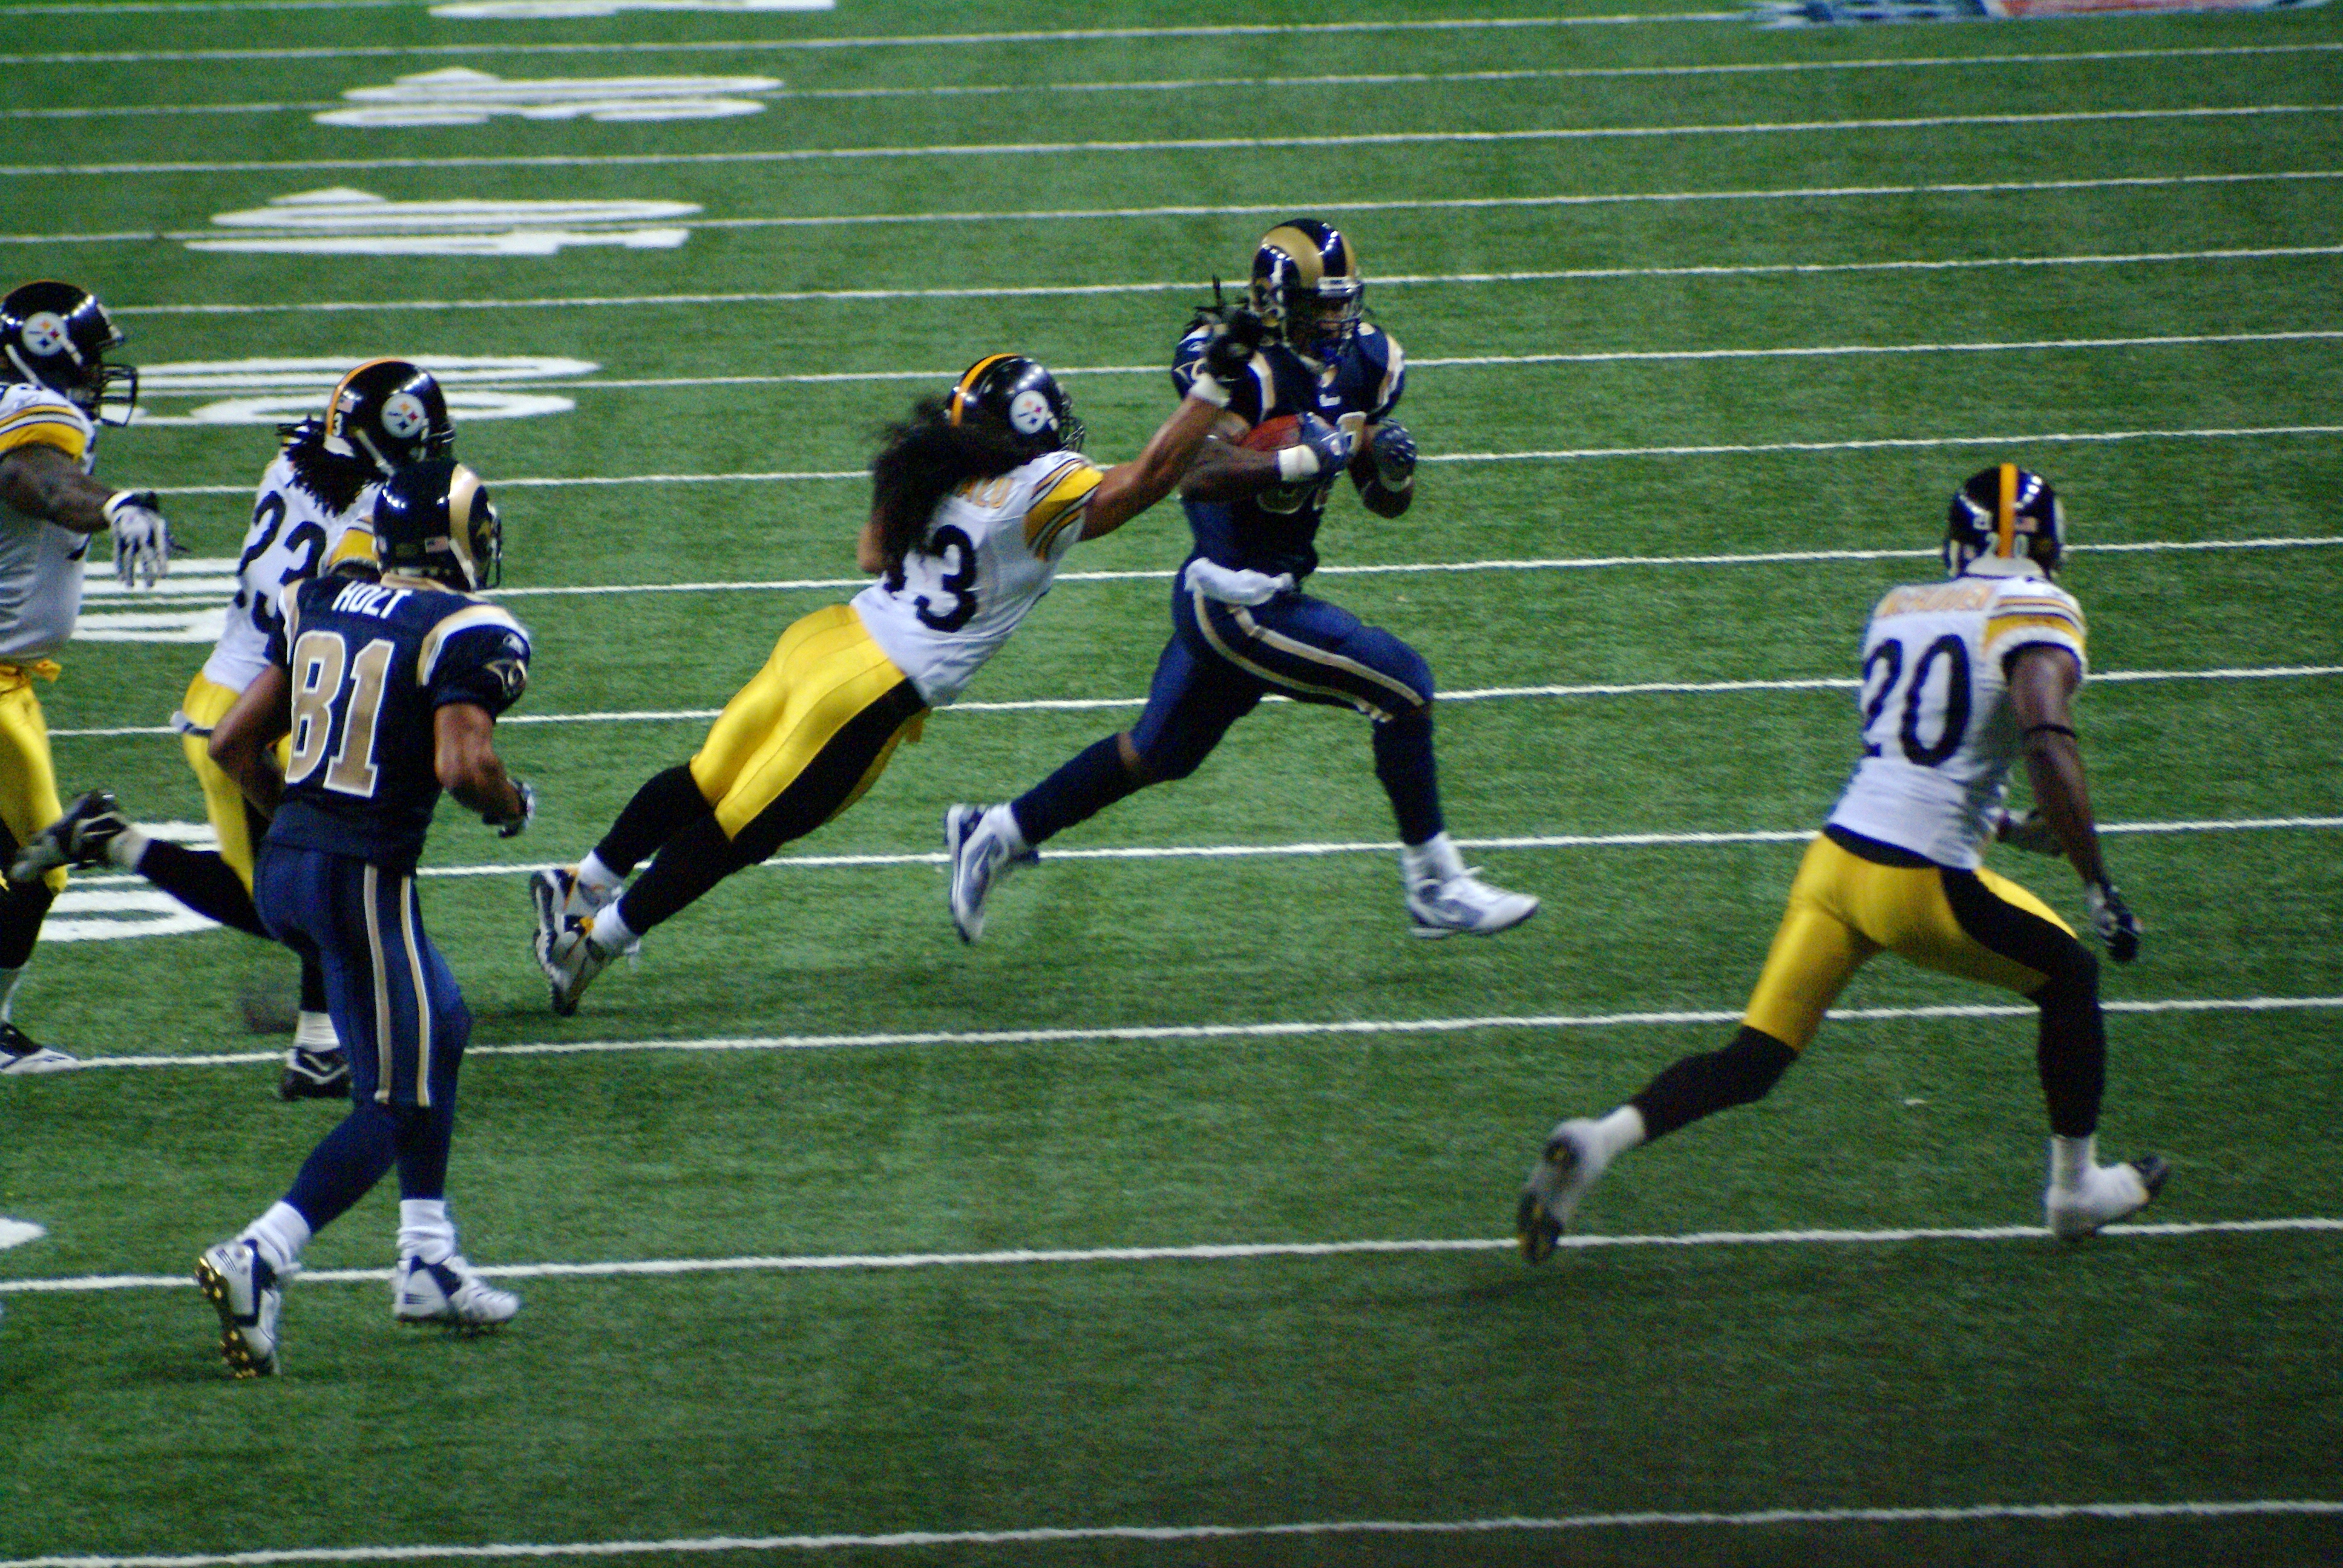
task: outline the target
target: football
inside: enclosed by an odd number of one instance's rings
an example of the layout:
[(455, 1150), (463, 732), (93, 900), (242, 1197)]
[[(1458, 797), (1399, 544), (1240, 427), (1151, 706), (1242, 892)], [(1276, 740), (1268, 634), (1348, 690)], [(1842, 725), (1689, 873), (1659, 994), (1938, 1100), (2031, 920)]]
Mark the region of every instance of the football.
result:
[(1297, 416), (1288, 415), (1272, 418), (1253, 427), (1243, 436), (1239, 444), (1248, 449), (1274, 452), (1295, 445), (1300, 441), (1300, 420)]

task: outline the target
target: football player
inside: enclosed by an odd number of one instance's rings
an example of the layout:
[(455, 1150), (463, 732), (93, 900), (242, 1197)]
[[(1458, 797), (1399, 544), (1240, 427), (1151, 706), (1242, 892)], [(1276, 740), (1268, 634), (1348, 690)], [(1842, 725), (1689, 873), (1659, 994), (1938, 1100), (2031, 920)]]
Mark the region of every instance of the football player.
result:
[[(1433, 743), (1431, 669), (1403, 640), (1299, 587), (1318, 563), (1314, 542), (1335, 481), (1347, 473), (1366, 508), (1385, 518), (1402, 516), (1415, 500), (1416, 443), (1393, 417), (1404, 386), (1404, 355), (1393, 337), (1363, 318), (1363, 283), (1350, 241), (1322, 221), (1296, 218), (1268, 232), (1253, 257), (1250, 299), (1271, 338), (1235, 381), (1216, 436), (1181, 487), (1195, 544), (1172, 593), (1173, 633), (1160, 658), (1144, 711), (1132, 729), (1098, 741), (1010, 804), (950, 807), (944, 818), (951, 915), (964, 941), (980, 938), (989, 890), (1050, 838), (1144, 787), (1192, 775), (1230, 727), (1272, 691), (1302, 702), (1350, 708), (1372, 719), (1373, 766), (1398, 819), (1405, 904), (1415, 936), (1502, 932), (1534, 914), (1538, 900), (1487, 885), (1464, 865), (1443, 827)], [(1172, 369), (1175, 388), (1189, 386), (1213, 327), (1208, 307), (1178, 345)], [(1300, 439), (1280, 450), (1240, 444), (1250, 429), (1292, 416)]]
[[(103, 357), (126, 340), (99, 299), (77, 286), (48, 279), (26, 284), (0, 298), (0, 855), (7, 859), (60, 812), (45, 719), (32, 683), (58, 678), (54, 657), (71, 637), (80, 608), (85, 558), (92, 534), (111, 532), (117, 577), (150, 586), (167, 569), (170, 537), (154, 492), (117, 490), (93, 477), (99, 425), (126, 425), (136, 398), (136, 370)], [(74, 1065), (68, 1053), (36, 1043), (10, 1020), (14, 992), (65, 873), (51, 867), (42, 874), (10, 879), (0, 900), (0, 1073), (43, 1073)]]
[[(209, 853), (152, 839), (126, 818), (113, 794), (100, 789), (81, 796), (25, 848), (10, 874), (19, 881), (58, 866), (111, 863), (142, 876), (202, 915), (259, 937), (269, 935), (252, 900), (254, 847), (266, 826), (234, 780), (211, 760), (207, 749), (211, 728), (267, 665), (269, 639), (280, 626), (279, 602), (288, 588), (347, 560), (373, 558), (372, 509), (382, 480), (409, 462), (452, 455), (454, 434), (443, 392), (433, 377), (403, 359), (377, 359), (355, 367), (337, 386), (323, 414), (282, 429), (282, 449), (263, 473), (238, 562), (236, 589), (221, 636), (173, 719), (204, 796), (219, 849)], [(277, 1091), (285, 1100), (346, 1097), (349, 1070), (334, 1032), (321, 971), (313, 957), (301, 960), (299, 1012)]]
[[(501, 526), (486, 489), (470, 469), (437, 457), (401, 469), (383, 485), (372, 518), (379, 574), (358, 563), (291, 587), (268, 640), (268, 660), (211, 732), (209, 753), (269, 820), (256, 859), (255, 901), (271, 933), (321, 966), (335, 1029), (348, 1055), (353, 1111), (311, 1153), (283, 1200), (197, 1260), (195, 1279), (221, 1318), (223, 1355), (239, 1378), (278, 1370), (281, 1281), (297, 1271), (305, 1244), (397, 1166), (401, 1197), (392, 1309), (397, 1322), (485, 1326), (510, 1321), (519, 1300), (488, 1284), (461, 1257), (445, 1197), (455, 1098), (471, 1019), (447, 964), (422, 928), (414, 869), (442, 789), (507, 838), (523, 831), (533, 815), (533, 792), (510, 776), (493, 747), (494, 722), (525, 690), (530, 648), (526, 632), (507, 611), (472, 595), (500, 578)], [(280, 773), (274, 747), (288, 736), (291, 747)]]
[[(1764, 1097), (1797, 1058), (1855, 970), (1879, 952), (2023, 994), (2039, 1009), (2036, 1060), (2051, 1130), (2045, 1218), (2057, 1238), (2079, 1238), (2144, 1207), (2164, 1184), (2168, 1167), (2156, 1155), (2103, 1167), (2095, 1142), (2106, 1069), (2097, 960), (2037, 897), (1982, 866), (1983, 850), (1996, 839), (2068, 859), (2081, 879), (2094, 929), (2117, 963), (2136, 958), (2141, 928), (2109, 879), (2095, 829), (2070, 705), (2087, 673), (2085, 618), (2077, 599), (2053, 583), (2065, 536), (2060, 501), (2042, 478), (2005, 463), (1973, 475), (1954, 498), (1943, 551), (1950, 581), (1895, 588), (1877, 605), (1863, 642), (1859, 709), (1864, 754), (1824, 829), (1809, 845), (1738, 1033), (1721, 1050), (1680, 1059), (1607, 1117), (1563, 1121), (1550, 1134), (1517, 1201), (1516, 1235), (1530, 1262), (1549, 1255), (1585, 1193), (1617, 1155), (1718, 1111)], [(2022, 818), (2004, 809), (2007, 771), (2022, 755), (2037, 807)]]
[[(1084, 429), (1054, 377), (1031, 358), (999, 353), (972, 364), (944, 397), (921, 399), (872, 459), (873, 506), (857, 542), (857, 565), (880, 578), (849, 603), (817, 609), (783, 631), (764, 669), (728, 703), (696, 757), (646, 781), (592, 852), (575, 867), (542, 871), (532, 880), (538, 923), (535, 949), (557, 1013), (567, 1015), (612, 958), (734, 872), (756, 864), (850, 806), (874, 783), (900, 741), (917, 739), (926, 712), (951, 702), (1046, 591), (1074, 542), (1109, 534), (1165, 496), (1189, 467), (1260, 340), (1261, 324), (1246, 311), (1202, 336), (1182, 403), (1133, 460), (1101, 470), (1081, 453)], [(656, 852), (649, 869), (620, 895), (625, 878)]]

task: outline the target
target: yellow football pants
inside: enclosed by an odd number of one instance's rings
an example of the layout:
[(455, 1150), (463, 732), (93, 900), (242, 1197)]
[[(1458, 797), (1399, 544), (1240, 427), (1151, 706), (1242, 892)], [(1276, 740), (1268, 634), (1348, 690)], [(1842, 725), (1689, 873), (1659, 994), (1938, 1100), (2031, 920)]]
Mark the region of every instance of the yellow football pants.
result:
[[(904, 684), (906, 678), (869, 635), (850, 604), (826, 606), (800, 618), (782, 633), (763, 669), (729, 700), (689, 767), (727, 836), (735, 839), (789, 789), (852, 720)], [(853, 805), (880, 776), (900, 742), (919, 739), (924, 714), (915, 713), (888, 735), (849, 789), (820, 815), (825, 821)]]
[[(31, 686), (35, 678), (55, 679), (58, 667), (44, 659), (31, 665), (0, 661), (0, 819), (19, 847), (63, 815), (44, 714)], [(53, 892), (62, 892), (67, 880), (63, 868), (49, 872), (44, 879)]]
[(1763, 970), (1742, 1021), (1799, 1050), (1811, 1040), (1827, 1009), (1863, 963), (1882, 951), (1892, 951), (1921, 966), (2030, 996), (2046, 983), (2048, 976), (1997, 951), (1971, 929), (2030, 915), (2072, 936), (2071, 929), (2030, 891), (1986, 869), (1974, 873), (1993, 907), (1973, 912), (1967, 924), (1955, 912), (1941, 868), (1885, 866), (1856, 855), (1818, 834), (1805, 855)]
[[(193, 728), (181, 733), (184, 754), (203, 791), (207, 814), (218, 843), (220, 855), (236, 872), (249, 893), (253, 883), (256, 846), (253, 838), (254, 815), (239, 786), (208, 758), (209, 733), (232, 708), (242, 693), (212, 681), (199, 672), (192, 680), (184, 698), (182, 711)], [(280, 764), (284, 746), (280, 741)]]

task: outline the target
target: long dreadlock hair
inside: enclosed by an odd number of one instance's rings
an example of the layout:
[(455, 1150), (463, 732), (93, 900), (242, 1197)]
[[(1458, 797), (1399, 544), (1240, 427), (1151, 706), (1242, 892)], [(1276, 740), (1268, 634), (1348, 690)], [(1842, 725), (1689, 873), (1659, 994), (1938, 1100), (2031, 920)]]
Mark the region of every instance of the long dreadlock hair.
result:
[(292, 467), (295, 485), (313, 496), (332, 513), (346, 512), (377, 477), (371, 467), (359, 459), (329, 452), (324, 446), (325, 430), (323, 419), (312, 417), (292, 425), (279, 427), (280, 442)]
[(959, 425), (950, 422), (946, 399), (930, 397), (915, 403), (908, 419), (885, 425), (880, 431), (881, 447), (870, 464), (873, 485), (873, 514), (879, 519), (880, 546), (889, 574), (899, 572), (905, 558), (927, 544), (937, 506), (958, 487), (971, 479), (997, 477), (1019, 467), (1033, 456), (1004, 422), (980, 410), (967, 410)]

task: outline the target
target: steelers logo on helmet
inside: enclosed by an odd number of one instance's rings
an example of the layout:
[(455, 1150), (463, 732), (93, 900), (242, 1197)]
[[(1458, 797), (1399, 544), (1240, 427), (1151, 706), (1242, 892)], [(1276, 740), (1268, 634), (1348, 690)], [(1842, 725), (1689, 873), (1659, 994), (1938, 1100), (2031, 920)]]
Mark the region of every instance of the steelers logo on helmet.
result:
[(64, 318), (53, 312), (43, 311), (32, 314), (25, 320), (22, 330), (23, 340), (27, 349), (42, 357), (64, 356), (78, 360), (80, 356), (75, 352), (71, 336)]
[(1039, 389), (1028, 387), (1016, 392), (1009, 403), (1008, 415), (1010, 424), (1020, 435), (1031, 437), (1039, 434), (1051, 423), (1052, 412), (1047, 398)]
[(429, 415), (421, 400), (410, 392), (399, 390), (386, 399), (381, 411), (381, 421), (384, 430), (400, 441), (416, 441), (429, 426)]

